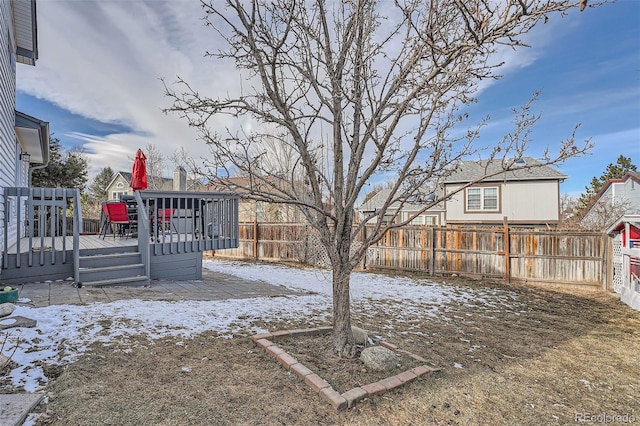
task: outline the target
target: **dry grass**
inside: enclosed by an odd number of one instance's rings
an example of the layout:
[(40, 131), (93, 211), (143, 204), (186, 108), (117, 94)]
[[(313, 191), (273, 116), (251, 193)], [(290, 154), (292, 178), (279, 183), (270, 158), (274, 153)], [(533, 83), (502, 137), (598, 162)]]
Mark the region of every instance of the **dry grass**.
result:
[[(640, 314), (606, 294), (566, 293), (535, 288), (458, 281), (451, 284), (461, 291), (475, 286), (489, 291), (507, 288), (517, 298), (513, 310), (472, 303), (446, 305), (447, 317), (416, 316), (414, 321), (399, 320), (388, 310), (389, 300), (367, 311), (354, 308), (355, 323), (380, 334), (387, 340), (423, 357), (444, 370), (426, 375), (396, 391), (364, 401), (346, 412), (336, 412), (293, 375), (285, 371), (272, 358), (256, 348), (248, 338), (221, 339), (214, 334), (204, 334), (188, 340), (170, 339), (151, 341), (140, 338), (128, 347), (94, 345), (89, 353), (63, 371), (52, 372), (49, 404), (40, 408), (47, 411), (38, 424), (65, 425), (111, 424), (116, 425), (246, 425), (314, 424), (357, 425), (454, 424), (484, 425), (489, 424), (574, 424), (576, 414), (628, 415), (640, 422)], [(350, 387), (353, 378), (347, 376), (359, 368), (336, 368), (329, 379)], [(283, 319), (282, 323), (259, 324), (271, 330), (309, 326)], [(304, 358), (303, 349), (292, 355)], [(317, 344), (307, 341), (302, 348)]]

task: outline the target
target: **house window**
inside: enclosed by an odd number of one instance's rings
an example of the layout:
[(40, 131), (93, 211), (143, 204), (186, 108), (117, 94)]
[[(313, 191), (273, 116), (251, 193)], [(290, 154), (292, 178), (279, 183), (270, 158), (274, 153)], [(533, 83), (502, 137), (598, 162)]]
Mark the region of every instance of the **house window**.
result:
[(469, 211), (498, 211), (498, 187), (483, 187), (481, 188), (468, 188), (466, 191), (466, 209)]
[(119, 182), (116, 184), (116, 188), (121, 189), (124, 187), (124, 183), (123, 182)]
[(410, 225), (434, 225), (436, 222), (436, 217), (434, 216), (419, 215), (410, 222)]

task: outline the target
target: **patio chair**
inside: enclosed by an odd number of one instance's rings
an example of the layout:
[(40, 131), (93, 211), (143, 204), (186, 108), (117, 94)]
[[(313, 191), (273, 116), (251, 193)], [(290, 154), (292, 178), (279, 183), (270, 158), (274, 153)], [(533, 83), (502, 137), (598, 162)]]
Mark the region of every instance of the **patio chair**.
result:
[(172, 223), (172, 219), (177, 209), (166, 208), (158, 209), (157, 216), (157, 222), (158, 234), (161, 228), (165, 231), (171, 232), (172, 225), (175, 231), (175, 224)]
[(114, 239), (116, 234), (114, 227), (115, 224), (119, 236), (128, 236), (125, 232), (126, 230), (130, 230), (134, 225), (128, 213), (127, 204), (123, 202), (107, 202), (102, 205), (102, 211), (104, 218), (104, 225), (101, 233), (103, 240), (106, 236), (107, 230), (113, 231)]

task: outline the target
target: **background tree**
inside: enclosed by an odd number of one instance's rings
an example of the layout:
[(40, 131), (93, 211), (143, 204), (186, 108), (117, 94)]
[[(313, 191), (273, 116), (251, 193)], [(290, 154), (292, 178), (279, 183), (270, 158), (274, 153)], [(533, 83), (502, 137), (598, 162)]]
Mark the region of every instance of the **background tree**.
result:
[(83, 218), (92, 219), (96, 219), (100, 218), (101, 208), (101, 203), (107, 201), (109, 198), (107, 191), (107, 187), (115, 176), (115, 173), (111, 167), (107, 166), (102, 169), (92, 180), (88, 187), (88, 191), (81, 194), (81, 201), (83, 216)]
[(142, 149), (146, 157), (146, 167), (148, 186), (148, 190), (162, 190), (163, 180), (165, 170), (166, 160), (164, 156), (157, 146), (151, 143), (149, 143)]
[[(585, 192), (578, 198), (576, 206), (576, 212), (578, 216), (581, 216), (590, 205), (597, 194), (608, 181), (612, 179), (619, 179), (623, 177), (629, 172), (636, 172), (637, 168), (633, 163), (630, 157), (626, 157), (621, 154), (616, 161), (616, 163), (610, 163), (603, 174), (599, 177), (593, 177), (590, 186), (585, 187)], [(605, 216), (608, 212), (602, 212)]]
[[(537, 24), (579, 5), (573, 0), (462, 1), (456, 0), (350, 1), (230, 0), (222, 1), (202, 1), (208, 25), (215, 30), (220, 38), (211, 44), (227, 48), (211, 55), (231, 62), (250, 79), (237, 93), (211, 99), (179, 78), (177, 89), (166, 87), (167, 95), (174, 99), (170, 110), (184, 116), (210, 147), (212, 155), (207, 164), (210, 179), (224, 183), (229, 176), (248, 176), (244, 189), (254, 200), (287, 204), (297, 206), (318, 234), (331, 262), (333, 293), (333, 347), (340, 356), (351, 357), (357, 354), (351, 329), (349, 277), (370, 245), (380, 240), (388, 228), (402, 226), (413, 219), (383, 222), (388, 207), (396, 201), (401, 207), (427, 184), (436, 185), (455, 168), (459, 160), (473, 156), (501, 162), (503, 170), (514, 169), (528, 146), (530, 129), (539, 117), (530, 112), (531, 102), (515, 111), (514, 128), (486, 152), (473, 145), (485, 120), (469, 129), (463, 107), (474, 100), (480, 80), (498, 77), (494, 55), (499, 49), (524, 47), (523, 37)], [(363, 187), (390, 176), (397, 178), (383, 207), (354, 228), (354, 209)], [(304, 186), (296, 186), (289, 175), (276, 172), (262, 161), (268, 141), (275, 140), (289, 144), (293, 161), (302, 168)], [(589, 141), (577, 146), (574, 142), (575, 128), (567, 140), (559, 141), (557, 149), (540, 154), (541, 165), (556, 164), (590, 149)], [(356, 250), (351, 245), (368, 220), (373, 225)], [(227, 115), (224, 133), (214, 131), (219, 115)], [(465, 132), (453, 132), (459, 126), (467, 127)]]
[(83, 190), (86, 184), (88, 177), (88, 162), (84, 154), (76, 150), (62, 151), (59, 139), (50, 136), (50, 144), (49, 153), (50, 159), (48, 164), (45, 168), (32, 170), (32, 186), (37, 187), (62, 188), (77, 188)]
[(590, 208), (588, 214), (580, 218), (580, 228), (595, 231), (604, 231), (616, 220), (625, 214), (636, 213), (633, 209), (631, 202), (629, 200), (620, 199), (616, 200), (601, 200), (593, 204)]
[(115, 176), (115, 172), (113, 170), (110, 166), (106, 166), (94, 177), (89, 186), (89, 194), (92, 198), (94, 200), (99, 203), (106, 201), (109, 199), (107, 191), (107, 187), (111, 182)]

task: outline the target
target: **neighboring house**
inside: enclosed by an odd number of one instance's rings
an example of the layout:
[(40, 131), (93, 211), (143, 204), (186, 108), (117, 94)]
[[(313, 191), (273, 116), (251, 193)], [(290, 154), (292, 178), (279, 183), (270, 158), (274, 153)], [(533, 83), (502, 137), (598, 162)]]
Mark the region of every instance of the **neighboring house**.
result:
[[(238, 210), (239, 222), (251, 222), (255, 220), (259, 222), (290, 223), (297, 223), (306, 221), (303, 214), (297, 207), (289, 204), (258, 201), (247, 198), (248, 191), (247, 189), (250, 185), (250, 179), (247, 177), (234, 177), (211, 183), (207, 186), (209, 191), (218, 192), (232, 192), (236, 194), (240, 197)], [(269, 188), (270, 191), (274, 189)]]
[(625, 215), (611, 222), (613, 223), (604, 231), (613, 238), (612, 244), (613, 248), (611, 257), (613, 273), (612, 280), (613, 290), (621, 296), (621, 300), (636, 310), (640, 311), (640, 215)]
[[(463, 161), (454, 172), (444, 180), (444, 195), (451, 194), (468, 184), (483, 179), (446, 199), (445, 203), (446, 217), (446, 224), (462, 224), (489, 225), (502, 224), (505, 217), (510, 225), (535, 226), (556, 226), (560, 219), (560, 184), (567, 176), (548, 166), (544, 166), (530, 156), (517, 161), (512, 171), (502, 172), (502, 161)], [(493, 176), (482, 179), (482, 177), (494, 174)]]
[[(513, 170), (502, 173), (502, 162), (472, 161), (461, 162), (453, 173), (444, 180), (440, 188), (435, 192), (442, 201), (419, 215), (411, 224), (449, 225), (453, 224), (476, 225), (501, 225), (506, 217), (510, 225), (521, 226), (546, 227), (558, 225), (560, 217), (560, 184), (567, 176), (548, 166), (544, 166), (534, 159), (527, 157), (518, 162)], [(361, 220), (373, 212), (380, 209), (388, 197), (389, 189), (381, 192), (357, 208)], [(405, 203), (396, 222), (406, 220), (417, 211), (425, 207), (426, 203)], [(390, 206), (386, 218), (394, 215), (398, 204), (394, 203)], [(494, 175), (483, 179), (486, 175)]]
[(606, 228), (617, 218), (626, 214), (636, 214), (640, 213), (640, 173), (636, 172), (630, 172), (619, 179), (612, 179), (606, 182), (583, 213), (581, 221), (581, 227), (589, 229), (597, 229), (602, 230)]
[(17, 217), (24, 218), (24, 206), (17, 202), (14, 197), (5, 198), (4, 187), (28, 187), (30, 183), (29, 175), (33, 169), (46, 166), (49, 160), (49, 128), (48, 123), (16, 110), (16, 74), (19, 68), (16, 63), (34, 66), (38, 57), (35, 0), (2, 0), (0, 4), (0, 172), (0, 245), (4, 250), (5, 232), (10, 239), (15, 237), (19, 227)]
[[(199, 180), (188, 180), (186, 176), (186, 172), (183, 168), (179, 167), (174, 170), (174, 179), (154, 177), (149, 177), (149, 190), (153, 184), (155, 190), (166, 191), (198, 191), (202, 190), (203, 186)], [(128, 172), (119, 171), (107, 186), (106, 191), (109, 200), (119, 200), (122, 195), (133, 195), (133, 191), (130, 185), (132, 174)]]
[[(435, 194), (427, 194), (424, 200), (419, 199), (414, 202), (407, 202), (402, 205), (397, 201), (392, 203), (388, 208), (382, 220), (383, 223), (389, 223), (393, 220), (396, 224), (407, 220), (425, 207), (424, 202), (430, 202), (435, 201)], [(382, 189), (369, 199), (361, 204), (356, 210), (359, 214), (359, 219), (363, 220), (379, 211), (383, 207), (391, 192), (391, 189)], [(440, 225), (444, 224), (445, 218), (445, 212), (442, 203), (441, 203), (418, 215), (409, 223), (412, 225)], [(396, 214), (400, 208), (400, 213)]]

